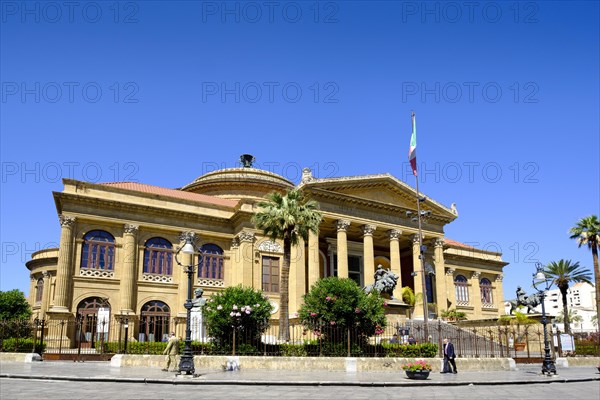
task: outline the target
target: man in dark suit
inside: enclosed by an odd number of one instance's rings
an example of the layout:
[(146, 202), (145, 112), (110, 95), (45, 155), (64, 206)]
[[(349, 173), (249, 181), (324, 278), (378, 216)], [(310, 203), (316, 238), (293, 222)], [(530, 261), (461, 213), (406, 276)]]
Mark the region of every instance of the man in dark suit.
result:
[(448, 338), (443, 339), (444, 368), (442, 373), (452, 373), (456, 374), (457, 370), (455, 361), (456, 355), (455, 356), (454, 346)]

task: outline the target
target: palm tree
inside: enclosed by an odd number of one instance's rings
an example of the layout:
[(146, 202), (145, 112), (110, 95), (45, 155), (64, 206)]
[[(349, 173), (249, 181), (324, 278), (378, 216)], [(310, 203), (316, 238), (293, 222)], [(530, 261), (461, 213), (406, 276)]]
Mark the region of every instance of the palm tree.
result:
[(598, 258), (598, 249), (600, 246), (600, 221), (596, 215), (591, 215), (578, 221), (575, 227), (571, 228), (569, 232), (571, 234), (570, 238), (577, 240), (578, 246), (587, 245), (591, 250), (593, 258), (593, 263), (595, 279), (596, 301), (596, 317), (598, 321), (600, 318), (600, 270)]
[(553, 279), (553, 283), (557, 286), (561, 293), (562, 297), (565, 333), (571, 334), (567, 297), (567, 292), (571, 283), (585, 282), (590, 283), (591, 276), (590, 271), (581, 267), (578, 262), (574, 263), (570, 260), (564, 260), (562, 259), (557, 262), (553, 261), (546, 265), (544, 273)]
[[(568, 315), (568, 319), (570, 323), (574, 323), (576, 324), (581, 323), (584, 321), (583, 317), (578, 314), (576, 310), (569, 310)], [(556, 322), (560, 323), (564, 323), (564, 310), (558, 313), (554, 319)]]
[(300, 237), (307, 241), (309, 232), (318, 233), (318, 227), (323, 217), (316, 201), (308, 199), (300, 190), (295, 188), (284, 194), (274, 192), (267, 195), (267, 200), (257, 204), (262, 209), (254, 215), (253, 221), (257, 228), (262, 230), (265, 236), (273, 240), (282, 240), (284, 253), (280, 276), (280, 305), (279, 328), (279, 339), (285, 341), (289, 340), (289, 271), (292, 245), (297, 245)]

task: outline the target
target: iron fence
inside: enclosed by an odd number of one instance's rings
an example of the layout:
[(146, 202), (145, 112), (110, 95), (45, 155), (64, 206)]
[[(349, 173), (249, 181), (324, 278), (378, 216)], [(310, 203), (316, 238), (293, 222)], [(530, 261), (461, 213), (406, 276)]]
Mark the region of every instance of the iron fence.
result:
[[(457, 357), (508, 357), (527, 360), (541, 359), (544, 355), (544, 342), (543, 327), (539, 324), (518, 326), (498, 325), (463, 327), (439, 321), (430, 321), (426, 331), (423, 320), (408, 320), (404, 323), (386, 327), (381, 334), (368, 337), (362, 336), (352, 329), (324, 326), (317, 331), (312, 331), (299, 324), (291, 324), (289, 340), (285, 341), (279, 340), (279, 326), (271, 325), (259, 336), (250, 336), (243, 328), (235, 330), (231, 336), (218, 340), (208, 337), (206, 331), (199, 321), (193, 321), (192, 346), (194, 354), (260, 355), (269, 356), (325, 356), (382, 357), (389, 356), (428, 357), (441, 356), (443, 339), (448, 338), (454, 343)], [(156, 326), (148, 322), (133, 318), (105, 320), (79, 318), (62, 320), (0, 321), (0, 351), (32, 351), (48, 354), (161, 354), (165, 347), (169, 331), (174, 331), (182, 340), (185, 336), (185, 318), (172, 318), (167, 326)], [(560, 349), (551, 344), (551, 349), (562, 356)], [(600, 347), (591, 350), (600, 356)]]

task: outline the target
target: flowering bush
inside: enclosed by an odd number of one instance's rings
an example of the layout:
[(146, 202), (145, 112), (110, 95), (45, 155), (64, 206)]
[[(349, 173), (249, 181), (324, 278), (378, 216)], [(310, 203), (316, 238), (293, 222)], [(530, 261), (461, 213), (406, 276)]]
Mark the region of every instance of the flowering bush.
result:
[(429, 363), (428, 363), (423, 360), (420, 360), (415, 362), (402, 365), (402, 369), (406, 371), (412, 371), (410, 372), (421, 371), (431, 371), (433, 366)]
[(340, 279), (336, 277), (331, 277), (320, 280), (312, 286), (310, 290), (304, 297), (304, 303), (301, 307), (299, 314), (300, 319), (304, 327), (320, 337), (322, 333), (326, 337), (345, 337), (348, 327), (359, 333), (362, 338), (383, 333), (386, 323), (383, 306), (384, 300), (375, 292), (367, 294), (358, 286), (354, 280), (346, 278)]
[(272, 306), (262, 292), (249, 288), (245, 288), (241, 286), (236, 287), (229, 287), (222, 291), (213, 295), (206, 303), (203, 308), (203, 315), (208, 333), (218, 344), (223, 344), (230, 341), (234, 330), (240, 331), (244, 331), (243, 338), (252, 339), (260, 338), (260, 335), (267, 329)]

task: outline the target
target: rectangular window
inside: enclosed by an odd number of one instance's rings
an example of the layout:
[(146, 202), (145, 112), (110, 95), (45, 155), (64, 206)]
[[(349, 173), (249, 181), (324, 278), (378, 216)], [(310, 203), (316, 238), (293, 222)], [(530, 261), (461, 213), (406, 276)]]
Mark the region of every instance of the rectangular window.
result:
[(156, 274), (161, 275), (172, 275), (172, 254), (171, 250), (167, 249), (157, 248), (147, 248), (144, 254), (144, 273)]
[(354, 280), (359, 286), (363, 286), (362, 280), (361, 267), (362, 261), (362, 257), (353, 255), (348, 255), (348, 272), (349, 278)]
[(81, 268), (107, 270), (113, 270), (114, 260), (114, 243), (88, 241), (84, 244), (83, 248), (82, 263)]
[(215, 254), (205, 253), (202, 257), (202, 261), (200, 265), (198, 271), (198, 277), (206, 279), (223, 280), (224, 278), (224, 259), (223, 255), (219, 254)]
[[(348, 255), (348, 278), (353, 279), (359, 286), (363, 287), (362, 265), (362, 257), (355, 255)], [(338, 276), (338, 254), (334, 252), (333, 261), (333, 276)]]
[(263, 256), (262, 259), (262, 290), (265, 292), (279, 292), (279, 258), (275, 257)]

